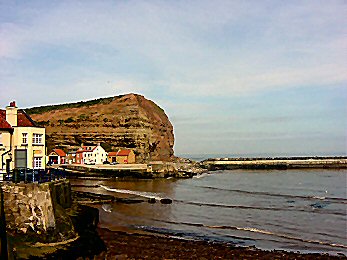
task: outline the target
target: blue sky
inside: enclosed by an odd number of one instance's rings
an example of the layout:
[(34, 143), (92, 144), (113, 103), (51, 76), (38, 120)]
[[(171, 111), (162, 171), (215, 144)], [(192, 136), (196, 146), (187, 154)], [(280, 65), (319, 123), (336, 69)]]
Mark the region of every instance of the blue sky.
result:
[(347, 34), (346, 1), (153, 1), (0, 1), (0, 106), (4, 106), (14, 99), (22, 107), (28, 107), (98, 98), (133, 92), (141, 94), (159, 104), (167, 113), (174, 126), (176, 154), (301, 155), (346, 154), (347, 114)]

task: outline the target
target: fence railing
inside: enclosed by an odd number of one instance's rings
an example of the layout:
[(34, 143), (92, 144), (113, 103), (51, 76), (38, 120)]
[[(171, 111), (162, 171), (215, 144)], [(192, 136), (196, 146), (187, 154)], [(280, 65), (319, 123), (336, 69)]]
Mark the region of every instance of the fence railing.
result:
[(38, 169), (14, 169), (14, 170), (7, 173), (1, 174), (2, 180), (3, 181), (11, 182), (16, 183), (24, 182), (27, 183), (40, 183), (49, 182), (55, 180), (61, 179), (66, 177), (66, 173), (64, 169), (51, 168), (49, 169), (44, 170)]

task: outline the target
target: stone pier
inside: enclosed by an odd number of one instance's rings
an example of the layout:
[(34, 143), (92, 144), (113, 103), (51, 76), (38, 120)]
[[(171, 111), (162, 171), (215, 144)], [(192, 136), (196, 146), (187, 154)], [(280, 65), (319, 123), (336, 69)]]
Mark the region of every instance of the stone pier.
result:
[[(9, 235), (17, 236), (21, 234), (30, 236), (35, 241), (46, 242), (47, 238), (51, 241), (55, 239), (61, 240), (54, 235), (60, 233), (66, 238), (71, 238), (74, 234), (72, 223), (66, 215), (63, 209), (71, 206), (71, 189), (69, 181), (65, 180), (60, 180), (44, 183), (3, 183), (1, 187), (3, 191), (4, 201), (4, 208), (6, 223), (6, 230)], [(63, 229), (60, 222), (64, 222), (64, 227)], [(61, 220), (63, 217), (64, 221)]]

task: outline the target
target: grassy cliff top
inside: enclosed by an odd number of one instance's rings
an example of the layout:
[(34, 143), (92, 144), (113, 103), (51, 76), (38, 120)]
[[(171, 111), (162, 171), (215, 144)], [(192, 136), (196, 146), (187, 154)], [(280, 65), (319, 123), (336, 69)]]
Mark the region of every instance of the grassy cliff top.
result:
[(114, 100), (126, 96), (124, 95), (119, 95), (119, 96), (103, 98), (94, 99), (92, 100), (82, 101), (71, 103), (67, 103), (55, 105), (49, 105), (36, 107), (28, 108), (25, 109), (26, 113), (30, 114), (31, 115), (36, 114), (40, 114), (51, 111), (56, 110), (70, 108), (77, 108), (95, 105), (98, 104), (107, 104), (113, 101)]

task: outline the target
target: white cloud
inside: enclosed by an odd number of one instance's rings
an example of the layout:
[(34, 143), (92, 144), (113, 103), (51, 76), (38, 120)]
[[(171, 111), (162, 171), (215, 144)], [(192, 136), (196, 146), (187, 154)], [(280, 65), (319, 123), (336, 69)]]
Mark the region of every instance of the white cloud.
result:
[[(347, 21), (342, 12), (343, 3), (335, 2), (307, 2), (281, 5), (277, 2), (266, 2), (202, 1), (193, 3), (156, 1), (148, 2), (77, 2), (66, 1), (58, 4), (45, 12), (35, 16), (28, 24), (5, 23), (1, 24), (0, 36), (2, 40), (0, 44), (0, 57), (23, 59), (36, 47), (47, 45), (65, 46), (79, 51), (84, 50), (85, 55), (93, 56), (101, 61), (106, 58), (99, 50), (93, 51), (93, 44), (109, 46), (125, 56), (121, 61), (113, 61), (121, 66), (125, 58), (132, 59), (137, 56), (139, 60), (146, 60), (145, 64), (139, 66), (156, 67), (156, 73), (146, 78), (136, 75), (137, 67), (115, 76), (127, 82), (135, 81), (137, 85), (149, 86), (161, 82), (166, 82), (172, 92), (183, 92), (190, 95), (231, 95), (248, 93), (265, 89), (303, 85), (323, 85), (340, 84), (347, 81), (347, 75), (343, 72), (346, 67), (346, 56), (343, 48), (347, 38), (342, 33), (347, 30), (334, 28)], [(20, 12), (25, 14), (26, 9)]]

